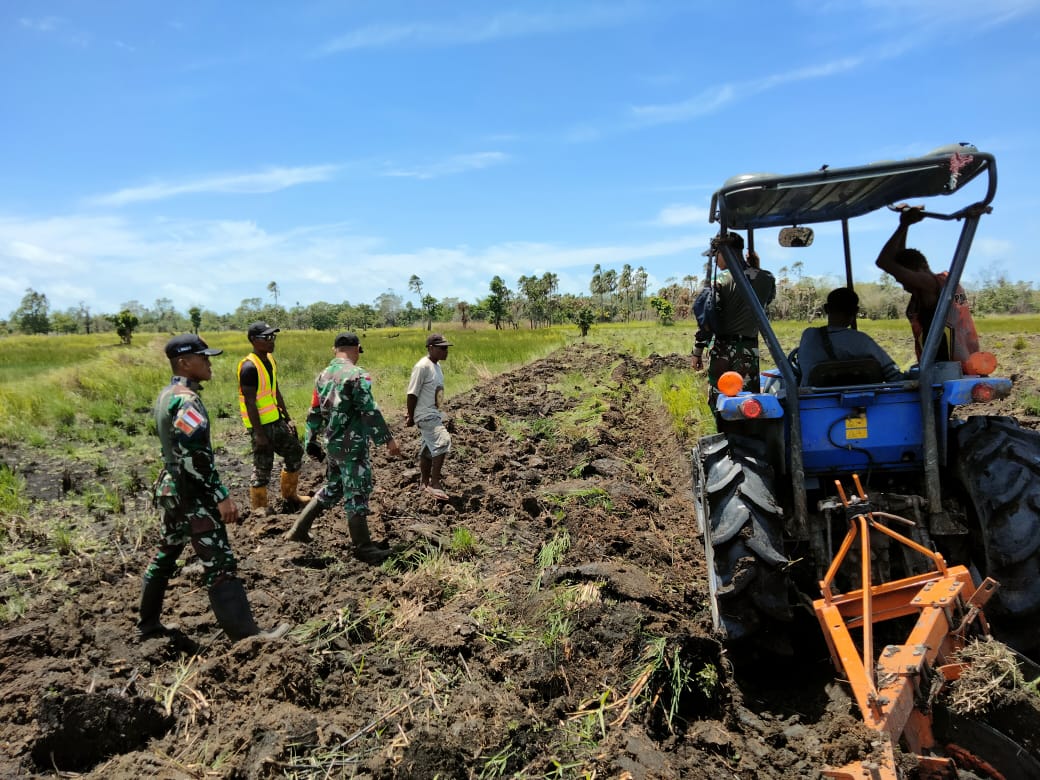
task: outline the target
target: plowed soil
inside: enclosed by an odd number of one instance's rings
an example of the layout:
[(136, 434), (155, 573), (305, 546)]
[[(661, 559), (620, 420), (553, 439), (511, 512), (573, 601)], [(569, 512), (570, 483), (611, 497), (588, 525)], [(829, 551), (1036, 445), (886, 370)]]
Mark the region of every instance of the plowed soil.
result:
[[(286, 639), (229, 641), (217, 626), (189, 558), (167, 594), (164, 621), (179, 626), (173, 635), (137, 642), (134, 627), (142, 573), (158, 539), (154, 531), (134, 545), (114, 530), (112, 547), (89, 557), (66, 556), (61, 574), (69, 587), (57, 592), (32, 582), (30, 609), (0, 633), (0, 777), (178, 778), (489, 778), (493, 777), (816, 778), (820, 768), (870, 755), (873, 742), (835, 678), (822, 643), (797, 665), (736, 669), (711, 632), (703, 559), (694, 519), (687, 452), (644, 382), (667, 366), (686, 366), (680, 355), (642, 360), (585, 345), (566, 348), (449, 401), (454, 448), (444, 468), (449, 501), (440, 503), (417, 488), (415, 433), (388, 414), (407, 459), (377, 451), (371, 532), (399, 552), (390, 566), (373, 567), (354, 560), (344, 517), (338, 509), (316, 521), (310, 545), (281, 541), (294, 516), (286, 510), (264, 519), (246, 517), (230, 534), (258, 623), (267, 628), (284, 621), (294, 626)], [(60, 464), (36, 465), (29, 486), (42, 499), (71, 478)], [(217, 461), (241, 506), (247, 504), (248, 466), (221, 452)], [(307, 462), (302, 487), (317, 490), (322, 467)], [(589, 406), (589, 382), (600, 402)]]

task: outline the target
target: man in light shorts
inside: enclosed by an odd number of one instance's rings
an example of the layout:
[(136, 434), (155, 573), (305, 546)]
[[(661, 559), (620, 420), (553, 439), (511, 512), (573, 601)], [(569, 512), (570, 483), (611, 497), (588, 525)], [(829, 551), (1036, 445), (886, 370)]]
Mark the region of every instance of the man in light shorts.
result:
[(448, 348), (453, 345), (441, 334), (433, 333), (426, 338), (427, 355), (420, 359), (413, 368), (407, 390), (407, 412), (405, 425), (418, 427), (421, 437), (419, 460), (421, 488), (437, 500), (446, 501), (450, 498), (442, 488), (441, 473), (443, 464), (451, 445), (451, 438), (444, 424), (442, 410), (444, 387), (443, 373), (438, 361), (448, 358)]

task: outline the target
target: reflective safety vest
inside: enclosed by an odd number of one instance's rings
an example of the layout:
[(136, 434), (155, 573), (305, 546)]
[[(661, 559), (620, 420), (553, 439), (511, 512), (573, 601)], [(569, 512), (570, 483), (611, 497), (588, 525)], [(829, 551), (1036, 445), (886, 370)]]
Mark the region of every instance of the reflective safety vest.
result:
[(252, 429), (252, 424), (249, 418), (244, 396), (241, 389), (241, 371), (244, 364), (248, 361), (253, 363), (256, 368), (259, 382), (256, 397), (256, 403), (261, 425), (270, 423), (279, 419), (280, 415), (277, 403), (277, 373), (276, 362), (273, 354), (267, 355), (271, 368), (270, 376), (263, 362), (255, 353), (250, 353), (238, 364), (239, 388), (239, 404), (241, 416), (246, 429)]
[[(936, 356), (937, 361), (947, 360), (960, 362), (967, 372), (970, 366), (967, 362), (972, 355), (980, 351), (978, 337), (963, 288), (959, 284), (954, 293), (944, 326), (943, 338)], [(930, 315), (922, 320), (922, 312), (918, 301), (912, 296), (906, 313), (911, 325), (917, 358), (920, 358), (930, 321)], [(935, 276), (944, 286), (949, 272), (942, 272)]]

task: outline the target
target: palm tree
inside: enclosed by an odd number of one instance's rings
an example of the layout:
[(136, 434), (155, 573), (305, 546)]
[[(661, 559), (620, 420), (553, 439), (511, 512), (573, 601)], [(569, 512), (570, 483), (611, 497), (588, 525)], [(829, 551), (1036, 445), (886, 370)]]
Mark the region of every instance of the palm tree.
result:
[(553, 313), (557, 296), (559, 284), (558, 274), (547, 272), (542, 276), (542, 281), (546, 288), (547, 292), (547, 313), (550, 327), (553, 323)]
[(601, 266), (598, 262), (594, 267), (592, 276), (589, 287), (591, 294), (599, 296), (601, 314), (603, 307), (603, 296), (604, 292), (603, 281), (603, 274)]
[(413, 274), (409, 279), (408, 284), (409, 290), (415, 292), (420, 303), (420, 309), (422, 306), (423, 297), (422, 293), (423, 289), (423, 282), (417, 275)]

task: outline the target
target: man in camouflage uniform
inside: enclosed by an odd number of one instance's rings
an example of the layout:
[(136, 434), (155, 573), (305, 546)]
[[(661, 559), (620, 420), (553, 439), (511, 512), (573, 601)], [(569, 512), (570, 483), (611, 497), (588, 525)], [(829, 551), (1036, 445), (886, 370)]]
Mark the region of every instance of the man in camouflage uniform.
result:
[[(758, 329), (752, 310), (744, 301), (731, 274), (715, 282), (720, 312), (717, 333), (701, 329), (696, 334), (692, 365), (695, 370), (703, 369), (703, 350), (710, 345), (708, 370), (709, 392), (709, 404), (713, 411), (718, 394), (717, 381), (726, 371), (736, 371), (744, 377), (744, 391), (760, 392)], [(769, 306), (775, 296), (775, 279), (771, 273), (761, 269), (758, 256), (753, 252), (748, 252), (746, 276), (763, 307)], [(720, 271), (726, 271), (726, 261), (718, 245), (723, 240), (731, 242), (738, 252), (743, 250), (743, 238), (738, 234), (730, 233), (725, 236), (720, 235), (715, 238), (705, 256), (713, 256)]]
[(348, 526), (356, 557), (364, 562), (378, 564), (391, 554), (371, 541), (367, 521), (373, 479), (369, 440), (386, 444), (391, 455), (400, 456), (400, 449), (372, 395), (371, 376), (356, 363), (363, 350), (355, 333), (343, 332), (334, 341), (334, 359), (317, 378), (310, 409), (306, 421), (305, 449), (311, 457), (326, 458), (326, 483), (302, 511), (285, 538), (295, 541), (309, 541), (309, 527), (320, 514), (342, 499), (348, 520)]
[(212, 608), (220, 626), (233, 641), (262, 633), (254, 621), (243, 583), (236, 577), (237, 563), (228, 540), (226, 525), (239, 522), (238, 509), (218, 475), (211, 446), (208, 413), (200, 398), (201, 382), (211, 379), (210, 356), (221, 354), (222, 350), (212, 349), (197, 335), (185, 334), (170, 339), (165, 348), (173, 374), (170, 384), (159, 393), (154, 412), (164, 465), (154, 488), (154, 501), (162, 512), (163, 539), (158, 551), (144, 573), (138, 630), (141, 638), (169, 632), (160, 619), (165, 592), (170, 578), (176, 573), (178, 557), (189, 542), (201, 562)]

